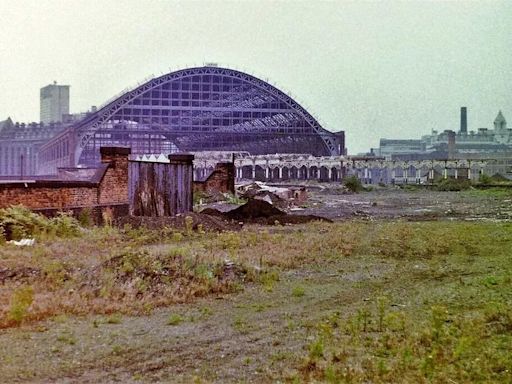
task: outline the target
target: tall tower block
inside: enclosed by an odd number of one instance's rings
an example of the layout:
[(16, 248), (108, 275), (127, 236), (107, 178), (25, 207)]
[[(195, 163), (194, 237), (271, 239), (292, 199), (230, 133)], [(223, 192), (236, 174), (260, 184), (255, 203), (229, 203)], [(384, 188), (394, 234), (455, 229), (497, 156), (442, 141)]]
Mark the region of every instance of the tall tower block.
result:
[(55, 81), (54, 83), (46, 86), (40, 89), (40, 121), (46, 124), (54, 122), (63, 122), (63, 115), (69, 114), (69, 93), (70, 85), (58, 85)]

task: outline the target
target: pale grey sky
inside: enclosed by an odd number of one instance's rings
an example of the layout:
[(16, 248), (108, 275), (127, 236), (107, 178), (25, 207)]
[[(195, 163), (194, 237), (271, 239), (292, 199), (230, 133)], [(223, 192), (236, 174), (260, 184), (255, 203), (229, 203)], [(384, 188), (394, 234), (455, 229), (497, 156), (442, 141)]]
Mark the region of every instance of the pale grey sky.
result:
[(127, 87), (132, 87), (149, 76), (208, 62), (248, 72), (271, 82), (289, 93), (315, 116), (329, 130), (345, 130), (350, 154), (378, 145), (379, 138), (415, 138), (432, 130), (458, 129), (460, 106), (468, 106), (468, 128), (490, 127), (500, 108), (512, 127), (512, 1), (401, 2), (291, 1), (182, 1), (0, 0), (0, 121), (8, 116), (19, 121), (37, 121), (39, 117), (39, 88), (52, 82), (71, 85), (71, 111), (78, 112), (102, 103)]

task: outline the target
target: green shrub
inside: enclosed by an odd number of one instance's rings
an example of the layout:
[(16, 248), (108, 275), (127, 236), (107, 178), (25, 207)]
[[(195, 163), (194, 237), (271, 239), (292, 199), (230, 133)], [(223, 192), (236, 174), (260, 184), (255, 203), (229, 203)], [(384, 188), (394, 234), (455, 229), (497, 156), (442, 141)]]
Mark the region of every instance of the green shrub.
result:
[(466, 190), (470, 188), (471, 188), (471, 183), (469, 180), (465, 179), (456, 179), (446, 178), (448, 179), (443, 179), (437, 183), (435, 189), (439, 191), (459, 191)]
[(343, 183), (348, 190), (355, 193), (358, 193), (364, 190), (364, 188), (361, 182), (357, 176), (353, 175), (351, 176), (346, 177), (343, 179)]
[(71, 212), (59, 212), (57, 216), (50, 219), (49, 222), (49, 227), (57, 236), (62, 237), (75, 237), (79, 235), (81, 231), (80, 223), (74, 218), (72, 216)]
[(59, 212), (57, 216), (51, 219), (30, 210), (22, 206), (13, 206), (8, 208), (0, 209), (0, 233), (4, 238), (18, 240), (25, 238), (37, 237), (41, 235), (54, 235), (62, 237), (74, 237), (80, 235), (80, 225), (77, 220), (73, 218), (69, 212)]
[(8, 208), (0, 209), (0, 226), (7, 239), (19, 240), (23, 238), (32, 237), (39, 235), (44, 232), (47, 232), (49, 228), (49, 223), (48, 219), (41, 215), (37, 214), (26, 208), (20, 205), (21, 206), (13, 206)]

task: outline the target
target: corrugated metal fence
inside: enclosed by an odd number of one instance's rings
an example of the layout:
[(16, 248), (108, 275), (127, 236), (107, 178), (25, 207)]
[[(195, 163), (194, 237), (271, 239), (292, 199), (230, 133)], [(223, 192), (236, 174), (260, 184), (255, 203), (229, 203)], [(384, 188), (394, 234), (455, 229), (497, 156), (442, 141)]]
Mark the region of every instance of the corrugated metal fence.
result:
[(170, 163), (149, 162), (137, 161), (130, 161), (129, 166), (129, 194), (130, 214), (136, 216), (171, 216), (192, 211), (193, 201), (193, 162), (194, 156), (187, 154), (169, 155)]

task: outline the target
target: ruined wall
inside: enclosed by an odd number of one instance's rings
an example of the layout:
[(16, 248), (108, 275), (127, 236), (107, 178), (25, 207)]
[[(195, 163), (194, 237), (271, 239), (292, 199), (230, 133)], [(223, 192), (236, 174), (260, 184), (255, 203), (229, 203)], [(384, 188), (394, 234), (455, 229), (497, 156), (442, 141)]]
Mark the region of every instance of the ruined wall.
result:
[(129, 159), (128, 158), (131, 152), (130, 148), (100, 147), (101, 159), (102, 164), (108, 164), (108, 167), (98, 187), (98, 204), (113, 204), (117, 203), (126, 204), (128, 203), (128, 170)]
[[(0, 209), (17, 204), (51, 216), (62, 210), (71, 211), (75, 214), (79, 214), (81, 210), (87, 208), (97, 223), (101, 223), (103, 215), (106, 214), (114, 218), (128, 214), (130, 210), (130, 200), (129, 196), (130, 182), (129, 170), (131, 162), (129, 160), (130, 148), (101, 147), (102, 164), (96, 169), (61, 169), (59, 180), (26, 180), (0, 183)], [(218, 163), (213, 171), (205, 181), (192, 183), (193, 172), (192, 155), (170, 155), (170, 167), (169, 179), (162, 196), (168, 196), (164, 205), (164, 210), (155, 215), (168, 214), (172, 215), (192, 210), (192, 191), (234, 193), (234, 163)], [(162, 184), (164, 180), (159, 180), (154, 186)], [(151, 188), (146, 193), (153, 194)], [(137, 214), (150, 214), (145, 211)], [(154, 204), (151, 198), (148, 204)]]
[(70, 210), (77, 213), (85, 207), (90, 208), (93, 215), (101, 218), (103, 211), (109, 211), (114, 217), (128, 211), (128, 156), (131, 151), (127, 148), (102, 147), (102, 169), (96, 177), (89, 181), (55, 180), (46, 180), (24, 181), (0, 184), (0, 208), (21, 204), (26, 207), (50, 215), (60, 210)]
[(220, 163), (217, 163), (215, 168), (205, 181), (194, 181), (194, 192), (213, 193), (211, 192), (230, 193), (234, 194), (235, 190), (235, 170), (234, 163), (230, 162), (224, 162)]
[(89, 185), (91, 183), (62, 182), (58, 181), (36, 181), (36, 182), (0, 184), (0, 208), (7, 207), (13, 205), (23, 205), (29, 208), (55, 208), (60, 209), (73, 206), (90, 206), (97, 203), (97, 198), (96, 187)]

